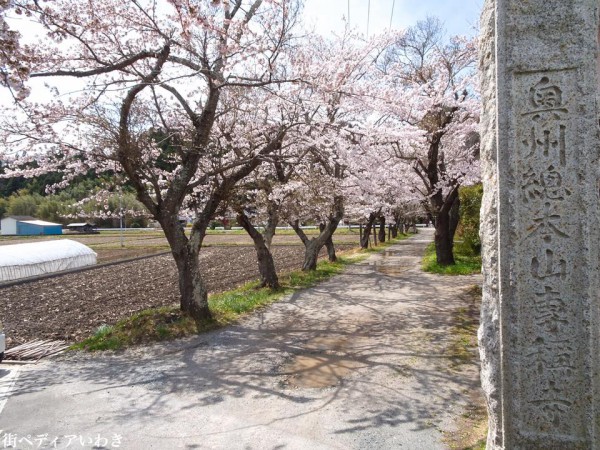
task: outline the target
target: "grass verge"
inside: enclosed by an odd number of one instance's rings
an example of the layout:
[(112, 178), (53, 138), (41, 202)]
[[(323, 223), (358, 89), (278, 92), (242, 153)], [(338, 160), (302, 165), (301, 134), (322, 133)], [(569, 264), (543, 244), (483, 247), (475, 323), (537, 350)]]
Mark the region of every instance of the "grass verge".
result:
[(205, 332), (227, 325), (248, 313), (272, 303), (297, 290), (308, 288), (341, 272), (347, 266), (366, 259), (371, 253), (383, 250), (394, 243), (407, 237), (403, 235), (396, 239), (369, 250), (351, 250), (343, 253), (334, 264), (325, 260), (319, 262), (315, 271), (308, 272), (294, 271), (279, 275), (281, 288), (277, 290), (259, 287), (259, 281), (251, 282), (232, 290), (209, 296), (209, 306), (213, 314), (212, 320), (197, 324), (190, 318), (183, 315), (177, 306), (144, 310), (118, 322), (113, 326), (102, 325), (91, 337), (73, 345), (70, 349), (91, 351), (106, 350), (117, 350), (135, 345), (168, 340)]
[[(462, 371), (462, 365), (472, 365), (478, 357), (477, 346), (477, 329), (479, 325), (479, 319), (481, 300), (481, 287), (473, 286), (460, 297), (464, 299), (463, 305), (452, 313), (452, 326), (450, 330), (451, 341), (445, 353), (450, 357), (453, 370)], [(487, 428), (487, 413), (483, 396), (480, 389), (466, 388), (464, 392), (466, 399), (466, 406), (462, 414), (455, 419), (455, 430), (444, 433), (444, 441), (451, 450), (484, 450), (486, 446)]]
[(436, 257), (435, 244), (432, 243), (427, 246), (425, 254), (422, 261), (422, 271), (444, 275), (467, 275), (479, 273), (481, 272), (481, 255), (473, 255), (463, 249), (463, 247), (455, 244), (454, 251), (455, 265), (443, 266), (437, 263)]
[(456, 365), (465, 364), (470, 362), (477, 358), (477, 330), (479, 326), (480, 307), (482, 291), (480, 286), (474, 285), (464, 295), (464, 305), (454, 311), (451, 318), (453, 324), (450, 330), (451, 340), (448, 350), (448, 354), (453, 360)]

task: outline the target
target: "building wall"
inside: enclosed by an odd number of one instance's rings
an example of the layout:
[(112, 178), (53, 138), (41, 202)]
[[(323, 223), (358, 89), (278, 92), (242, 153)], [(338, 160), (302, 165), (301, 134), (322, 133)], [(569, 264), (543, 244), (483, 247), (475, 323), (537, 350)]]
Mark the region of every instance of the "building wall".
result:
[(62, 225), (49, 225), (45, 226), (26, 223), (18, 222), (17, 227), (17, 235), (62, 235)]
[(16, 235), (17, 233), (17, 220), (13, 218), (6, 218), (1, 220), (1, 230), (0, 234), (3, 235)]

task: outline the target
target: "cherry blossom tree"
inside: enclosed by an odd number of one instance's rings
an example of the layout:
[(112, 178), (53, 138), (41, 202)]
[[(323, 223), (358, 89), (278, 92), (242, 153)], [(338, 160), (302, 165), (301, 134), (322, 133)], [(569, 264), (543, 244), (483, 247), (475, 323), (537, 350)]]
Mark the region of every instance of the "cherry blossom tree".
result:
[(240, 184), (232, 193), (227, 203), (227, 207), (232, 210), (238, 223), (248, 234), (253, 241), (257, 256), (257, 260), (261, 281), (261, 287), (268, 287), (275, 289), (280, 287), (274, 259), (271, 250), (272, 243), (277, 227), (280, 222), (280, 213), (282, 198), (276, 198), (271, 195), (283, 183), (287, 181), (293, 172), (293, 165), (284, 163), (276, 157), (273, 161), (262, 165), (253, 175)]
[(479, 100), (476, 90), (477, 83), (473, 66), (476, 56), (476, 48), (473, 40), (457, 37), (445, 41), (440, 21), (430, 18), (411, 28), (392, 45), (381, 60), (379, 66), (389, 89), (377, 107), (382, 117), (379, 123), (381, 130), (388, 129), (379, 136), (379, 142), (389, 146), (391, 153), (413, 170), (413, 187), (426, 201), (427, 209), (435, 220), (435, 244), (438, 263), (444, 265), (454, 264), (453, 240), (458, 218), (458, 191), (461, 184), (475, 181), (479, 175), (477, 155), (478, 143)]
[[(276, 289), (280, 287), (271, 250), (271, 244), (280, 220), (281, 198), (275, 198), (272, 194), (279, 186), (288, 182), (294, 171), (294, 167), (303, 158), (297, 151), (297, 140), (306, 131), (306, 125), (302, 119), (302, 108), (298, 98), (298, 87), (291, 84), (277, 86), (268, 92), (254, 92), (255, 98), (254, 104), (263, 106), (247, 112), (241, 121), (257, 124), (279, 121), (279, 128), (287, 130), (279, 138), (276, 149), (263, 157), (263, 162), (255, 171), (232, 190), (223, 206), (223, 215), (234, 217), (253, 241), (257, 255), (257, 260), (261, 281), (261, 286)], [(258, 229), (262, 224), (262, 232)]]
[[(373, 88), (367, 77), (373, 63), (390, 40), (390, 36), (378, 36), (365, 41), (348, 29), (341, 35), (330, 39), (313, 36), (298, 57), (304, 65), (301, 71), (307, 86), (301, 97), (305, 110), (306, 123), (310, 127), (304, 138), (304, 163), (296, 172), (296, 177), (291, 180), (296, 185), (293, 203), (286, 208), (286, 218), (305, 246), (305, 259), (302, 270), (315, 270), (319, 251), (323, 246), (327, 247), (329, 259), (334, 262), (336, 258), (332, 237), (345, 212), (344, 180), (349, 174), (347, 169), (352, 153), (350, 149), (357, 145), (354, 129), (363, 116), (355, 99), (362, 97)], [(316, 221), (319, 225), (320, 235), (309, 238), (299, 225), (306, 221)], [(359, 107), (364, 107), (366, 102), (362, 102)]]
[(15, 99), (19, 100), (24, 98), (28, 95), (29, 91), (25, 83), (28, 77), (29, 73), (26, 56), (21, 50), (19, 39), (20, 36), (18, 32), (12, 29), (6, 21), (6, 12), (14, 10), (16, 14), (22, 14), (21, 9), (13, 9), (13, 0), (0, 0), (0, 86), (8, 87)]
[[(199, 321), (210, 317), (206, 286), (199, 272), (198, 255), (209, 222), (234, 186), (258, 167), (265, 157), (280, 147), (287, 125), (271, 120), (257, 124), (239, 119), (236, 111), (257, 108), (247, 91), (288, 80), (280, 75), (298, 9), (296, 0), (224, 0), (218, 1), (184, 0), (92, 0), (84, 2), (61, 0), (50, 2), (15, 0), (11, 6), (45, 28), (47, 34), (38, 42), (27, 46), (27, 57), (31, 64), (30, 79), (72, 79), (77, 90), (67, 96), (62, 94), (63, 86), (55, 85), (53, 100), (43, 103), (21, 102), (18, 120), (7, 119), (1, 124), (3, 145), (10, 152), (2, 158), (12, 161), (13, 174), (33, 176), (43, 172), (58, 171), (64, 173), (63, 187), (81, 172), (112, 170), (125, 176), (140, 201), (162, 226), (178, 268), (182, 310)], [(189, 237), (179, 225), (179, 214), (186, 207), (197, 213)]]
[[(348, 175), (344, 182), (344, 194), (346, 201), (346, 211), (348, 217), (365, 225), (360, 241), (361, 248), (368, 248), (370, 237), (377, 220), (385, 227), (386, 216), (392, 221), (391, 212), (395, 204), (404, 194), (402, 183), (403, 178), (397, 171), (398, 166), (395, 160), (388, 157), (389, 161), (380, 161), (381, 154), (368, 147), (364, 148), (354, 146), (345, 153), (344, 160), (348, 168)], [(379, 240), (384, 241), (386, 237), (380, 233)]]

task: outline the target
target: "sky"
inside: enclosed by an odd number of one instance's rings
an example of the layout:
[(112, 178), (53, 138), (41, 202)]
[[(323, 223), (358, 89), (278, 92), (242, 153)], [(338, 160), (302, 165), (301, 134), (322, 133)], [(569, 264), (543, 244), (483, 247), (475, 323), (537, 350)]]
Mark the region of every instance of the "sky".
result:
[[(305, 28), (314, 30), (323, 35), (328, 35), (334, 32), (339, 33), (343, 32), (349, 11), (350, 24), (363, 34), (367, 35), (367, 21), (369, 25), (369, 35), (379, 34), (390, 27), (390, 18), (392, 28), (401, 29), (414, 25), (417, 21), (432, 15), (440, 19), (445, 25), (448, 35), (462, 34), (470, 36), (475, 34), (484, 0), (305, 0), (304, 15)], [(21, 32), (23, 41), (34, 37), (35, 33), (33, 29), (22, 28), (28, 21), (21, 17), (17, 17), (10, 21), (12, 26)], [(6, 95), (0, 95), (0, 106), (11, 104), (13, 99)], [(30, 80), (29, 85), (40, 85), (35, 89), (36, 95), (41, 95), (43, 80), (36, 83)], [(73, 80), (69, 80), (68, 86), (78, 85)], [(63, 82), (57, 80), (56, 86), (64, 86)]]
[[(475, 30), (478, 25), (483, 0), (305, 0), (304, 18), (308, 26), (313, 26), (317, 32), (324, 35), (342, 31), (349, 12), (350, 24), (366, 35), (367, 31), (367, 21), (369, 25), (369, 35), (377, 34), (390, 27), (390, 18), (393, 29), (402, 29), (412, 25), (430, 15), (439, 18), (445, 25), (449, 35), (461, 34), (471, 36), (475, 34)], [(370, 3), (370, 15), (368, 13)]]

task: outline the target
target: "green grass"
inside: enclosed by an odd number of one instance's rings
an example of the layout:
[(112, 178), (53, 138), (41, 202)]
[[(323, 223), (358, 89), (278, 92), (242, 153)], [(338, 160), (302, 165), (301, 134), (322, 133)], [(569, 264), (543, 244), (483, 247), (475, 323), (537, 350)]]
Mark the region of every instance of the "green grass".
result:
[(474, 445), (466, 448), (463, 450), (485, 450), (486, 448), (487, 440), (488, 439), (484, 438), (480, 440)]
[(338, 257), (338, 261), (334, 263), (324, 260), (319, 262), (315, 271), (295, 271), (282, 274), (278, 277), (282, 288), (275, 290), (259, 287), (259, 281), (250, 282), (236, 289), (209, 296), (209, 306), (214, 318), (201, 323), (196, 323), (190, 318), (182, 314), (177, 306), (145, 310), (123, 319), (112, 326), (102, 326), (90, 337), (72, 346), (71, 349), (92, 351), (103, 350), (117, 350), (135, 345), (164, 341), (200, 333), (228, 325), (246, 314), (277, 301), (299, 289), (305, 289), (342, 272), (346, 266), (362, 261), (374, 252), (383, 250), (399, 240), (408, 236), (402, 236), (395, 240), (381, 244), (373, 249), (349, 251)]
[(363, 252), (369, 254), (373, 253), (377, 253), (394, 244), (411, 236), (413, 234), (408, 234), (398, 233), (397, 237), (393, 239), (384, 241), (384, 243), (378, 242), (378, 245), (374, 247), (370, 247), (366, 249), (360, 250)]
[(449, 356), (453, 359), (456, 364), (461, 364), (468, 363), (475, 358), (474, 351), (477, 347), (477, 331), (479, 324), (480, 307), (482, 292), (480, 286), (474, 285), (466, 293), (467, 300), (465, 305), (455, 310), (452, 314), (452, 320), (453, 324), (450, 330), (451, 341), (448, 350)]
[[(92, 351), (103, 350), (118, 350), (133, 345), (167, 340), (185, 336), (196, 333), (200, 330), (200, 325), (196, 324), (190, 317), (182, 316), (177, 307), (162, 307), (160, 308), (144, 310), (118, 322), (113, 326), (103, 325), (90, 337), (70, 347), (71, 349)], [(208, 329), (215, 326), (208, 322), (202, 325), (203, 329)]]
[[(452, 369), (460, 371), (463, 364), (471, 365), (478, 359), (477, 344), (477, 332), (479, 321), (482, 291), (480, 286), (474, 285), (464, 292), (460, 293), (463, 305), (452, 312), (451, 317), (452, 324), (449, 333), (450, 341), (445, 353), (450, 359)], [(477, 392), (470, 390), (465, 390), (466, 406), (462, 414), (455, 419), (455, 429), (444, 433), (447, 446), (453, 450), (485, 450), (487, 433), (487, 412), (484, 401)]]
[(454, 256), (456, 264), (455, 265), (443, 266), (437, 263), (436, 258), (435, 244), (432, 243), (427, 246), (425, 254), (422, 261), (422, 271), (445, 275), (467, 275), (479, 273), (481, 272), (481, 255), (474, 255), (467, 250), (465, 250), (463, 246), (455, 244), (454, 247)]

